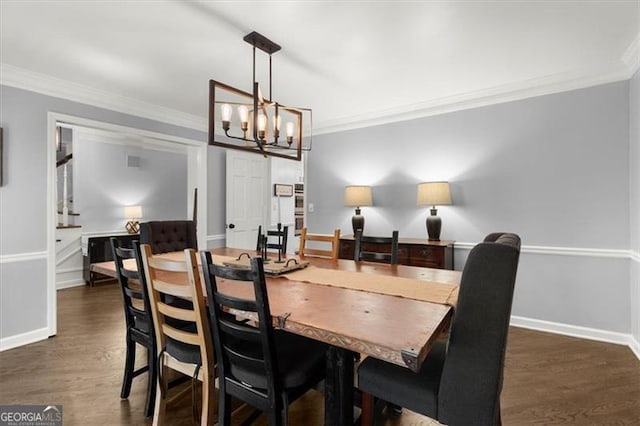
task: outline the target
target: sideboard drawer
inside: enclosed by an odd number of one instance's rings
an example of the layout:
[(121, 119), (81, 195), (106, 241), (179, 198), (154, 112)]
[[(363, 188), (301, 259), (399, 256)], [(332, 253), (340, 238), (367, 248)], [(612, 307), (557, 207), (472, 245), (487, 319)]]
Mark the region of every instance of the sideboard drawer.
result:
[(428, 264), (437, 265), (434, 267), (441, 267), (444, 265), (445, 251), (445, 247), (431, 246), (413, 246), (409, 248), (409, 256), (410, 256), (412, 264), (423, 266), (429, 266)]

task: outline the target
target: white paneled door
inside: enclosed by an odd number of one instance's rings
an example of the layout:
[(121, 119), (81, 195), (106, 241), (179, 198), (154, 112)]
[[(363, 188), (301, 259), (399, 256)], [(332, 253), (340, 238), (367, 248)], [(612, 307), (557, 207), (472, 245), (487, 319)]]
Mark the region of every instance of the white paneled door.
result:
[(267, 208), (270, 197), (269, 189), (270, 185), (269, 166), (268, 160), (261, 155), (235, 150), (226, 150), (226, 180), (227, 184), (226, 191), (226, 246), (251, 250), (255, 250), (257, 238), (258, 225), (267, 223)]

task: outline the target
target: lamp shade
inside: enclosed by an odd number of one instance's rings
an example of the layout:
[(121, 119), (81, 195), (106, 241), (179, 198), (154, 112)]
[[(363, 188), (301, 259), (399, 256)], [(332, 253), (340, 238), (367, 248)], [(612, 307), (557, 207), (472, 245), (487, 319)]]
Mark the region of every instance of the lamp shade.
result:
[(344, 198), (344, 202), (345, 206), (355, 207), (366, 206), (372, 206), (372, 191), (370, 186), (347, 186), (345, 189)]
[(126, 206), (124, 209), (124, 215), (126, 219), (138, 219), (142, 218), (142, 210), (141, 206)]
[(451, 205), (451, 199), (449, 183), (444, 181), (440, 182), (427, 182), (419, 183), (417, 189), (417, 205), (428, 205), (432, 206), (441, 205)]

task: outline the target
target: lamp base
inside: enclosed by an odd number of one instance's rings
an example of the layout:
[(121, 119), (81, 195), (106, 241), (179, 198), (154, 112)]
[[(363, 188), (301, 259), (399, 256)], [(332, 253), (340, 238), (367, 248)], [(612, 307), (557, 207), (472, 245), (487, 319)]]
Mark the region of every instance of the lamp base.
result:
[(430, 210), (431, 215), (427, 217), (426, 222), (427, 231), (428, 235), (428, 241), (440, 241), (440, 235), (442, 223), (441, 218), (437, 216), (437, 209), (434, 208)]
[(356, 231), (359, 229), (363, 230), (364, 228), (364, 216), (360, 215), (361, 211), (359, 207), (355, 209), (355, 214), (352, 218), (352, 224), (354, 237), (356, 235)]
[(137, 221), (128, 221), (125, 227), (129, 235), (130, 234), (135, 234), (139, 233), (139, 222)]

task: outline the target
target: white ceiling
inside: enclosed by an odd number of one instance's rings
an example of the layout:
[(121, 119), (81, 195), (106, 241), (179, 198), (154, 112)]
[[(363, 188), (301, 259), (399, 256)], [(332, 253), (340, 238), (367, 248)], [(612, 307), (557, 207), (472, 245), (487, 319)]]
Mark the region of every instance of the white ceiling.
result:
[[(188, 118), (205, 129), (209, 78), (250, 91), (252, 47), (241, 39), (254, 29), (283, 46), (273, 57), (273, 98), (282, 104), (313, 108), (315, 129), (321, 131), (400, 119), (441, 109), (460, 107), (475, 99), (520, 97), (628, 78), (638, 67), (640, 52), (640, 0), (614, 1), (250, 1), (90, 1), (58, 1), (0, 0), (2, 83), (56, 93), (53, 86), (83, 93), (86, 99), (111, 99), (111, 106), (143, 114), (156, 108), (168, 116)], [(268, 56), (258, 55), (259, 79), (265, 87)]]

